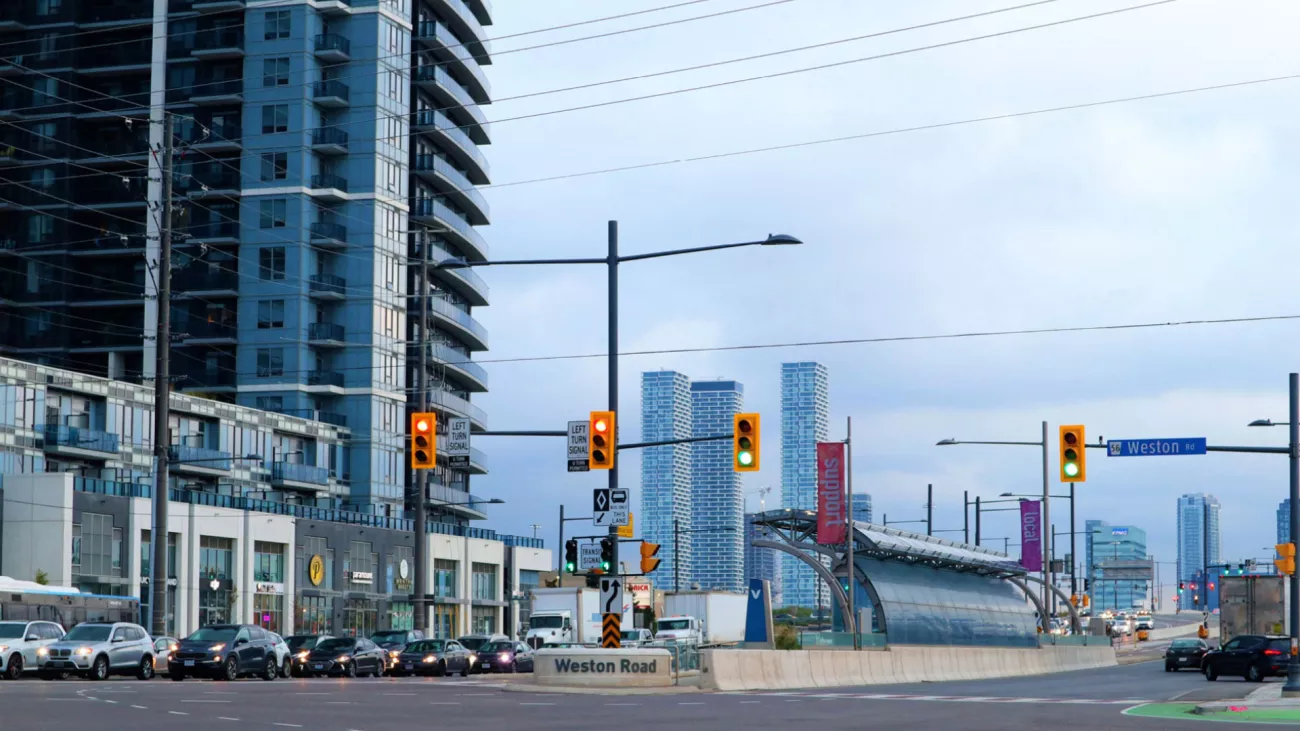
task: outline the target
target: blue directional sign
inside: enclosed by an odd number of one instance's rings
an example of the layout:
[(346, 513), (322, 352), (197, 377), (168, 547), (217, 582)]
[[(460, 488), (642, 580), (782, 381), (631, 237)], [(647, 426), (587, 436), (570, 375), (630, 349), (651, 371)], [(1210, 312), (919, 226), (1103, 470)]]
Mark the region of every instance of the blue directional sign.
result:
[(1107, 440), (1107, 455), (1114, 457), (1141, 456), (1170, 456), (1203, 455), (1207, 452), (1205, 438), (1178, 438), (1160, 439), (1149, 439)]

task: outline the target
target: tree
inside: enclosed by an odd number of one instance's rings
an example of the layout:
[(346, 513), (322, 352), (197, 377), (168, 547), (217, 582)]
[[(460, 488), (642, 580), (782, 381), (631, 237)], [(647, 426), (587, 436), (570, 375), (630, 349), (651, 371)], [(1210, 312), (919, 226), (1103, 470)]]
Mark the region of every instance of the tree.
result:
[(34, 582), (40, 585), (49, 585), (49, 578), (47, 573), (41, 569), (37, 569), (35, 573)]

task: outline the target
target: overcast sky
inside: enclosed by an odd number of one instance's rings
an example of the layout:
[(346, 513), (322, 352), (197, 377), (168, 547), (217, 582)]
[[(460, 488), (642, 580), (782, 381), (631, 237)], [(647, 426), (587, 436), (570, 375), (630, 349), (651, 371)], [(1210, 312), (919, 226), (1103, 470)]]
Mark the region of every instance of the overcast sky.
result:
[[(783, 231), (806, 240), (805, 247), (740, 250), (630, 264), (622, 270), (621, 313), (624, 351), (1294, 314), (1297, 80), (1276, 83), (565, 180), (488, 189), (493, 223), (486, 231), (495, 258), (604, 255), (606, 220), (619, 220), (624, 253), (750, 240)], [(938, 439), (1037, 440), (1041, 423), (1086, 423), (1089, 438), (1206, 436), (1212, 444), (1282, 444), (1286, 430), (1244, 428), (1255, 417), (1287, 418), (1286, 374), (1300, 366), (1296, 321), (1258, 323), (626, 357), (620, 375), (623, 438), (639, 437), (639, 373), (663, 367), (699, 378), (732, 377), (745, 383), (746, 406), (766, 416), (763, 470), (745, 480), (751, 510), (763, 485), (780, 492), (779, 371), (783, 360), (818, 360), (830, 368), (833, 439), (854, 417), (854, 489), (872, 493), (877, 518), (921, 519), (927, 482), (935, 484), (937, 528), (961, 528), (963, 490), (986, 497), (1041, 489), (1040, 457), (1032, 447), (933, 447)], [(1300, 4), (1286, 0), (1181, 0), (1117, 15), (791, 76), (498, 124), (488, 149), (494, 182), (502, 183), (1300, 73)], [(507, 50), (755, 5), (771, 0), (711, 0), (622, 20), (497, 41), (489, 73), (496, 99), (831, 41), (1020, 4), (1013, 0), (792, 0), (747, 12), (517, 53)], [(1223, 501), (1225, 559), (1269, 556), (1288, 474), (1282, 457), (1245, 455), (1109, 460), (1092, 451), (1087, 483), (1078, 488), (1078, 527), (1091, 518), (1144, 528), (1157, 561), (1176, 559), (1175, 500), (1185, 492), (1212, 492)], [(486, 268), (493, 303), (475, 314), (492, 332), (488, 359), (600, 353), (605, 349), (605, 273), (601, 267)], [(1067, 19), (1138, 4), (1140, 0), (1061, 0), (995, 16), (699, 71), (493, 104), (488, 116), (500, 119), (858, 58)], [(566, 474), (562, 440), (482, 437), (492, 474), (474, 479), (474, 493), (503, 499), (488, 525), (527, 536), (535, 522), (554, 548), (559, 503), (582, 515), (604, 474)], [(597, 359), (489, 364), (491, 392), (478, 398), (495, 429), (558, 429), (605, 403), (605, 361)], [(668, 4), (668, 0), (494, 0), (496, 37)], [(985, 536), (1015, 535), (1013, 513), (987, 515)], [(620, 454), (624, 485), (639, 489), (639, 460)], [(1069, 531), (1063, 500), (1052, 507), (1059, 530)]]

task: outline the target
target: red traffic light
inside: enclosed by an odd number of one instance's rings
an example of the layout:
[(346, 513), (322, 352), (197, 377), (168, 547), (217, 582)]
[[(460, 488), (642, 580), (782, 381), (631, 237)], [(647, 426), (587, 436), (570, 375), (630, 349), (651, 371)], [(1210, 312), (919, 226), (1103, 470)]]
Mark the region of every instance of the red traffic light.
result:
[(608, 424), (605, 420), (601, 419), (594, 422), (593, 427), (594, 430), (602, 433), (607, 432), (608, 428)]
[(415, 430), (418, 432), (428, 432), (430, 428), (430, 424), (428, 420), (424, 418), (417, 418), (415, 421)]

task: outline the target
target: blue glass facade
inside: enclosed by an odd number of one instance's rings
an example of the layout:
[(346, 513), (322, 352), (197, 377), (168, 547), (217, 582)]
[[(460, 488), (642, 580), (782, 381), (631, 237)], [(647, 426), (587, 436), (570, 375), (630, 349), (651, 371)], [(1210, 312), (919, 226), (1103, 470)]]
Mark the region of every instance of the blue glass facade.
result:
[[(692, 443), (691, 536), (693, 559), (692, 580), (704, 590), (745, 591), (744, 558), (744, 501), (742, 476), (734, 470), (732, 462), (732, 443), (728, 440)], [(735, 380), (697, 381), (691, 384), (692, 416), (692, 436), (701, 437), (732, 433), (734, 415), (743, 410), (743, 385)]]
[[(0, 291), (33, 293), (0, 305), (0, 342), (17, 357), (101, 376), (140, 381), (153, 373), (154, 290), (144, 264), (158, 257), (157, 220), (145, 200), (160, 193), (158, 161), (147, 150), (160, 144), (162, 124), (148, 122), (151, 92), (164, 94), (183, 153), (175, 159), (174, 204), (185, 226), (173, 252), (172, 370), (179, 391), (347, 427), (353, 435), (336, 461), (342, 492), (311, 488), (312, 480), (288, 480), (276, 500), (409, 518), (404, 435), (416, 365), (419, 313), (428, 310), (430, 398), (442, 429), (448, 417), (468, 417), (476, 431), (486, 428), (486, 416), (470, 399), (487, 388), (487, 376), (471, 355), (487, 349), (487, 334), (472, 312), (488, 302), (487, 285), (471, 271), (429, 268), (425, 290), (420, 291), (422, 260), (486, 260), (488, 247), (476, 227), (489, 223), (487, 205), (475, 187), (490, 182), (481, 146), (491, 141), (481, 106), (491, 101), (483, 66), (492, 60), (483, 26), (492, 23), (486, 0), (365, 0), (276, 3), (262, 7), (192, 0), (99, 2), (84, 0), (6, 5), (0, 45), (49, 50), (0, 99), (0, 114), (11, 123), (1, 142), (23, 161), (22, 176), (2, 175), (14, 203), (0, 208)], [(482, 510), (450, 505), (468, 501), (469, 476), (486, 471), (481, 457), (465, 468), (440, 465), (430, 477), (436, 488), (455, 497), (431, 499), (434, 520), (463, 524)], [(73, 34), (110, 33), (90, 50)], [(154, 34), (167, 36), (165, 47), (148, 43)]]
[[(813, 362), (782, 363), (781, 370), (781, 421), (782, 507), (790, 509), (816, 510), (816, 443), (829, 440), (829, 376), (826, 366)], [(811, 607), (826, 603), (829, 593), (808, 566), (793, 557), (782, 556), (783, 600), (786, 606)]]
[(873, 522), (873, 518), (872, 499), (870, 494), (855, 492), (852, 497), (851, 507), (852, 513), (852, 520), (855, 522), (865, 522), (869, 523)]
[[(641, 451), (641, 534), (644, 540), (660, 545), (660, 566), (655, 572), (657, 584), (662, 587), (672, 580), (678, 561), (674, 544), (674, 519), (682, 529), (689, 529), (692, 520), (691, 511), (692, 452), (690, 443), (647, 448)], [(641, 441), (658, 441), (689, 438), (692, 434), (691, 380), (683, 374), (672, 371), (655, 371), (642, 374)], [(692, 546), (687, 533), (680, 542), (681, 557), (680, 580), (689, 587), (692, 563)]]
[[(1180, 581), (1190, 582), (1205, 566), (1221, 563), (1220, 501), (1212, 495), (1199, 493), (1182, 495), (1178, 500), (1177, 517), (1178, 543), (1178, 577)], [(1180, 607), (1184, 609), (1195, 608), (1191, 591), (1185, 591), (1180, 599)]]
[(1099, 520), (1088, 520), (1085, 524), (1086, 575), (1090, 580), (1092, 606), (1097, 609), (1130, 610), (1135, 607), (1149, 606), (1147, 582), (1101, 580), (1102, 572), (1098, 565), (1114, 560), (1147, 559), (1146, 535), (1144, 530), (1133, 526), (1118, 526)]
[(1284, 543), (1290, 541), (1290, 498), (1281, 501), (1277, 510), (1277, 528), (1276, 543)]

